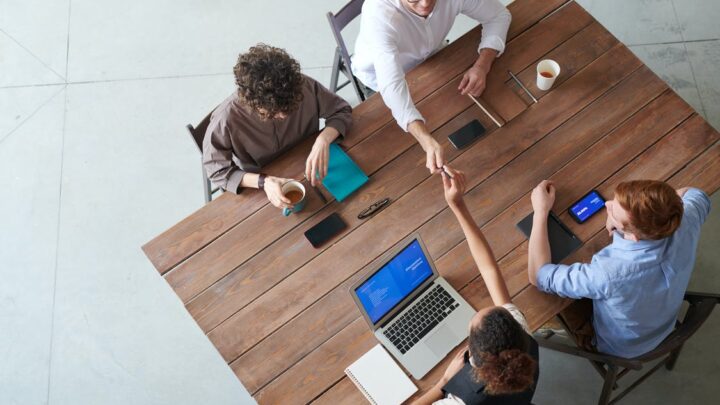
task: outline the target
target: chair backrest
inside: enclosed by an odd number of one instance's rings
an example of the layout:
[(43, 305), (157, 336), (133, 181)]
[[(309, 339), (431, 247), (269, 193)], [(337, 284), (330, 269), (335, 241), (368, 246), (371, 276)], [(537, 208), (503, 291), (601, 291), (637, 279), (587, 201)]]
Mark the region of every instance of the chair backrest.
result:
[(352, 0), (335, 14), (328, 12), (327, 17), (334, 37), (341, 54), (343, 61), (348, 69), (348, 71), (351, 71), (350, 64), (350, 56), (345, 43), (342, 37), (341, 32), (350, 22), (360, 15), (364, 0)]
[(210, 122), (211, 112), (195, 127), (191, 124), (187, 124), (186, 127), (190, 133), (197, 147), (201, 154), (203, 150), (203, 142), (205, 135), (207, 129)]
[(643, 362), (648, 362), (664, 356), (683, 345), (700, 327), (707, 319), (720, 299), (720, 295), (712, 294), (693, 293), (689, 292), (685, 296), (685, 300), (689, 302), (689, 306), (682, 321), (678, 321), (677, 327), (656, 349), (634, 359)]

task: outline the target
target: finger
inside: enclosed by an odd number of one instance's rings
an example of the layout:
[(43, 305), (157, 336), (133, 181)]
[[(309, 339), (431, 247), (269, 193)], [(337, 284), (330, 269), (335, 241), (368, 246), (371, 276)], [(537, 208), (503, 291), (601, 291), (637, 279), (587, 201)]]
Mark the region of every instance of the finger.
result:
[(431, 171), (429, 172), (433, 173), (436, 171), (437, 167), (435, 166), (434, 157), (432, 153), (428, 153), (426, 156), (426, 167)]
[(474, 94), (478, 85), (478, 78), (473, 76), (468, 82), (468, 83), (466, 87), (466, 93)]
[(485, 88), (485, 84), (484, 83), (480, 81), (475, 87), (472, 94), (476, 97), (480, 97), (482, 94)]
[(312, 165), (312, 160), (313, 159), (309, 158), (308, 159), (306, 162), (305, 177), (312, 183), (311, 171)]
[(444, 189), (447, 190), (451, 189), (452, 187), (452, 182), (450, 178), (444, 173), (441, 173), (441, 177), (443, 182)]
[(443, 167), (444, 163), (442, 154), (442, 150), (438, 150), (435, 154), (435, 163), (437, 168), (439, 168)]
[(314, 187), (316, 185), (317, 181), (317, 171), (318, 173), (317, 163), (318, 162), (314, 161), (311, 168), (311, 185)]
[(456, 170), (451, 167), (447, 165), (443, 165), (442, 168), (449, 174), (454, 177), (457, 172)]
[(321, 179), (323, 179), (327, 176), (328, 170), (328, 164), (329, 158), (328, 153), (329, 152), (325, 151), (322, 156), (321, 165)]
[(460, 90), (462, 94), (465, 94), (464, 91), (469, 81), (468, 74), (466, 73), (463, 77), (459, 86), (458, 85), (458, 90)]

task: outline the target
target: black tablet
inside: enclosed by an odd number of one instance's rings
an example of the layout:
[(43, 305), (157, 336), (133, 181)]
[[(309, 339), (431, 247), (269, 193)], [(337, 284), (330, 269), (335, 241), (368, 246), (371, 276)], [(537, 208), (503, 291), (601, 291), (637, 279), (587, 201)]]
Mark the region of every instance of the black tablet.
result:
[[(574, 251), (579, 248), (582, 244), (581, 240), (566, 227), (554, 213), (550, 212), (548, 220), (548, 237), (551, 249), (551, 259), (552, 263), (559, 263)], [(517, 224), (518, 229), (523, 232), (528, 239), (529, 239), (533, 223), (533, 212)]]

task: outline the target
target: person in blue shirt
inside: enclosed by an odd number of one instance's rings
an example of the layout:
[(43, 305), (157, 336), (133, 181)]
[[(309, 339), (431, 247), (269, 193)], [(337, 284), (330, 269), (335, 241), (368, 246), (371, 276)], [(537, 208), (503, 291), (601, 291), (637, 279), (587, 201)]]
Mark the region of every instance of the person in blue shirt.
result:
[(574, 299), (591, 299), (577, 301), (560, 314), (578, 344), (583, 348), (626, 358), (631, 358), (644, 354), (657, 347), (672, 331), (694, 266), (700, 230), (710, 210), (710, 200), (703, 191), (693, 188), (674, 189), (664, 181), (640, 180), (621, 183), (616, 187), (614, 199), (606, 202), (607, 219), (606, 227), (612, 238), (612, 243), (594, 255), (590, 263), (577, 263), (566, 265), (551, 263), (547, 229), (547, 218), (555, 199), (554, 183), (545, 180), (532, 191), (531, 199), (535, 214), (529, 245), (528, 280), (542, 291)]

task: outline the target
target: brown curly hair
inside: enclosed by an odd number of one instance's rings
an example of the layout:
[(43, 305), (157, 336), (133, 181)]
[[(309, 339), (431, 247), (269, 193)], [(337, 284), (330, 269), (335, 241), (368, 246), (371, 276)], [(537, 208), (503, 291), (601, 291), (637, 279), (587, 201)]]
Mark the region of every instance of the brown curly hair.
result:
[(304, 80), (299, 63), (294, 59), (283, 49), (260, 43), (252, 47), (245, 53), (239, 55), (237, 63), (233, 70), (240, 100), (264, 119), (272, 119), (279, 113), (288, 114), (294, 111), (303, 98), (302, 88)]
[(682, 199), (670, 185), (662, 181), (650, 180), (637, 180), (620, 183), (615, 190), (615, 199), (629, 214), (629, 223), (625, 225), (626, 229), (642, 239), (659, 240), (672, 235), (679, 226), (683, 216), (684, 208)]
[(525, 333), (522, 327), (507, 310), (501, 307), (497, 307), (489, 312), (484, 316), (480, 325), (471, 329), (469, 340), (469, 351), (474, 364), (478, 367), (473, 367), (474, 376), (477, 381), (485, 383), (485, 392), (491, 395), (503, 395), (523, 392), (533, 385), (537, 362), (528, 354), (530, 337)]

